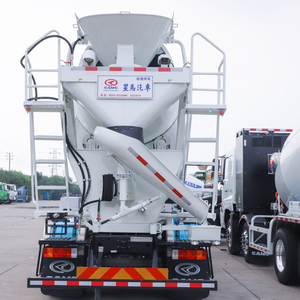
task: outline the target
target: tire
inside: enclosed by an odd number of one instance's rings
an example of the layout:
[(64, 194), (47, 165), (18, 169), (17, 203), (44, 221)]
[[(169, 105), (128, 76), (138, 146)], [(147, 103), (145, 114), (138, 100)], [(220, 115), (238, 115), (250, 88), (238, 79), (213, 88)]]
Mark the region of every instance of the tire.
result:
[(300, 280), (300, 243), (299, 241), (297, 256), (297, 266), (298, 276), (298, 280)]
[(241, 242), (241, 246), (244, 258), (247, 263), (250, 263), (251, 259), (251, 250), (249, 247), (249, 230), (248, 225), (246, 222), (243, 224), (242, 231), (240, 241)]
[(61, 289), (45, 288), (41, 288), (42, 295), (43, 294), (48, 296), (57, 297), (73, 297), (77, 298), (82, 296), (84, 293), (84, 289)]
[(215, 221), (212, 219), (208, 218), (207, 220), (209, 225), (213, 225), (220, 226), (220, 221), (218, 217), (218, 215)]
[(298, 272), (298, 267), (296, 262), (298, 254), (298, 245), (299, 243), (298, 238), (294, 232), (286, 228), (280, 228), (275, 235), (273, 247), (274, 262), (274, 266), (277, 277), (280, 283), (287, 285), (291, 285), (297, 283), (299, 277)]
[(239, 237), (237, 237), (235, 233), (237, 233), (237, 223), (233, 217), (230, 217), (230, 218), (227, 223), (226, 236), (226, 240), (229, 253), (233, 255), (237, 255), (240, 253), (241, 249), (240, 244)]
[(180, 299), (184, 300), (189, 299), (189, 300), (198, 299), (196, 300), (207, 298), (209, 295), (210, 291), (180, 291), (168, 290), (167, 293), (168, 298), (173, 299)]

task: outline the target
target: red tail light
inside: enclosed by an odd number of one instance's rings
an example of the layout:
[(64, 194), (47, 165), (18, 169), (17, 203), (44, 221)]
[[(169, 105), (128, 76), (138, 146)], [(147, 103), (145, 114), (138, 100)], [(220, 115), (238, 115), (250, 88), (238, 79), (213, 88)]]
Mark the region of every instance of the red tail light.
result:
[(173, 250), (172, 253), (172, 259), (185, 260), (206, 260), (207, 258), (207, 251), (205, 250)]
[(43, 251), (43, 257), (52, 258), (77, 258), (77, 248), (44, 248)]

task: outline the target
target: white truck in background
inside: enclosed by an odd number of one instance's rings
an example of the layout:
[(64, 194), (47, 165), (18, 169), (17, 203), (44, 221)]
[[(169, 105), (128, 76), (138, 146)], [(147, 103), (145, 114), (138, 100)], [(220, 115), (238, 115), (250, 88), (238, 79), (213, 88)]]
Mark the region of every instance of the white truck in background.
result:
[[(21, 61), (26, 73), (26, 92), (24, 106), (30, 117), (32, 174), (32, 200), (36, 205), (35, 217), (45, 217), (44, 238), (39, 240), (39, 255), (35, 277), (28, 278), (28, 287), (41, 289), (42, 293), (53, 296), (80, 296), (85, 289), (95, 289), (95, 300), (100, 298), (100, 289), (106, 288), (165, 289), (173, 296), (185, 298), (193, 296), (204, 298), (218, 288), (213, 273), (211, 251), (211, 241), (220, 241), (220, 226), (208, 226), (207, 219), (216, 219), (214, 210), (217, 194), (217, 184), (207, 189), (200, 185), (201, 193), (212, 193), (212, 206), (192, 192), (184, 183), (191, 182), (187, 177), (188, 169), (202, 165), (218, 167), (219, 123), (226, 110), (225, 97), (225, 80), (226, 62), (224, 52), (200, 33), (192, 35), (190, 60), (187, 62), (184, 44), (174, 38), (175, 25), (172, 19), (160, 16), (123, 13), (118, 14), (86, 16), (77, 20), (77, 40), (72, 44), (53, 29), (29, 47)], [(45, 186), (39, 183), (38, 168), (39, 164), (60, 164), (65, 168), (66, 186)], [(218, 59), (213, 70), (198, 70), (195, 63), (194, 44), (195, 38), (207, 43)], [(49, 62), (52, 56), (56, 57), (56, 66), (52, 68), (32, 65), (30, 58), (42, 42), (49, 39), (58, 41), (58, 54), (42, 55)], [(59, 114), (62, 131), (59, 135), (37, 133), (37, 116), (41, 113)], [(66, 197), (61, 198), (59, 211), (45, 211), (39, 207), (39, 190), (65, 190)], [(37, 144), (54, 141), (62, 143), (64, 157), (50, 160), (39, 156)], [(214, 136), (190, 135), (194, 120), (203, 116), (211, 118), (210, 127), (215, 127)], [(190, 148), (192, 144), (209, 145), (214, 147), (212, 158), (200, 157), (190, 160)], [(80, 188), (82, 197), (68, 197), (68, 162), (70, 162)], [(171, 44), (179, 46), (182, 62), (179, 67), (167, 49)], [(57, 83), (39, 84), (38, 76), (43, 73), (57, 75)], [(213, 86), (198, 86), (194, 81), (195, 77), (215, 78)], [(61, 41), (69, 47), (66, 61), (61, 65)], [(77, 45), (83, 45), (78, 65), (73, 65)], [(56, 89), (56, 95), (45, 95), (44, 90)], [(213, 96), (208, 102), (205, 95), (210, 92)], [(205, 62), (209, 61), (209, 55), (204, 58)]]
[(224, 178), (222, 185), (222, 204), (220, 210), (220, 222), (226, 233), (228, 249), (231, 254), (238, 254), (242, 251), (246, 261), (250, 263), (268, 259), (273, 255), (275, 272), (280, 283), (288, 285), (298, 283), (300, 276), (300, 249), (299, 245), (300, 221), (300, 166), (299, 162), (300, 150), (300, 130), (273, 129), (251, 128), (239, 130), (236, 136), (236, 148), (225, 155)]
[(5, 187), (7, 191), (9, 194), (9, 200), (13, 202), (15, 202), (18, 198), (18, 193), (17, 188), (15, 184), (5, 184)]

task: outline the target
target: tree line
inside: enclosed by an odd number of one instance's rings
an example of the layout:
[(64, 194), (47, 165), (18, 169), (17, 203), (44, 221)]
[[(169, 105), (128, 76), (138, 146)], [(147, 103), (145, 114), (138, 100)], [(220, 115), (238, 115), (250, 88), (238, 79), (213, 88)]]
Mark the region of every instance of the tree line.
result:
[[(17, 171), (11, 171), (3, 170), (1, 167), (0, 172), (0, 182), (3, 182), (9, 184), (14, 184), (18, 187), (24, 186), (28, 187), (29, 191), (29, 195), (31, 196), (31, 177), (30, 175), (26, 175), (21, 172)], [(44, 176), (41, 172), (37, 172), (37, 177), (39, 185), (49, 185), (60, 186), (58, 185), (64, 186), (65, 184), (65, 177), (59, 176), (51, 176), (53, 177)], [(69, 183), (69, 192), (73, 195), (78, 195), (81, 193), (79, 187), (75, 184)], [(44, 191), (39, 191), (39, 199), (42, 199), (42, 195)], [(61, 190), (59, 191), (54, 190), (51, 192), (62, 192)], [(71, 177), (70, 179), (69, 177), (70, 181), (72, 181)]]

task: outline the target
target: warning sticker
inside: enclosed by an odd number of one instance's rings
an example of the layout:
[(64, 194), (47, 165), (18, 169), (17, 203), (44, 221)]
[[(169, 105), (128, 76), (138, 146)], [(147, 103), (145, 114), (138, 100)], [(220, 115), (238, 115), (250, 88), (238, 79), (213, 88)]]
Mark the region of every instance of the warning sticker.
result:
[(82, 279), (110, 279), (133, 280), (168, 280), (168, 268), (132, 268), (110, 267), (77, 267), (77, 278)]

